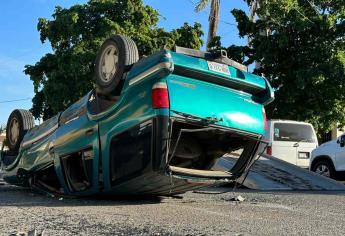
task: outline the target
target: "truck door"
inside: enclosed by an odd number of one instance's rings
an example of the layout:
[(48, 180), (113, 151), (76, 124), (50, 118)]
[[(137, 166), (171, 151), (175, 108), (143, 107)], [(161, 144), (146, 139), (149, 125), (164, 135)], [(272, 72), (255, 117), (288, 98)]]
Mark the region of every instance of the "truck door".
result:
[(54, 145), (54, 153), (60, 167), (60, 175), (63, 175), (65, 180), (65, 187), (68, 192), (77, 193), (93, 193), (98, 191), (98, 173), (99, 149), (98, 122), (89, 119), (87, 112), (87, 100), (88, 96), (86, 96), (74, 104), (62, 113), (59, 122), (59, 127), (56, 132), (56, 139)]
[(336, 147), (336, 151), (335, 155), (336, 161), (335, 166), (337, 171), (341, 171), (345, 170), (345, 135), (343, 135), (338, 138), (338, 139)]
[(310, 152), (317, 146), (317, 142), (314, 130), (310, 124), (298, 122), (289, 121), (287, 122), (278, 122), (274, 123), (273, 139), (273, 143), (272, 147), (273, 155), (283, 160), (296, 165), (303, 168), (308, 168), (310, 160)]

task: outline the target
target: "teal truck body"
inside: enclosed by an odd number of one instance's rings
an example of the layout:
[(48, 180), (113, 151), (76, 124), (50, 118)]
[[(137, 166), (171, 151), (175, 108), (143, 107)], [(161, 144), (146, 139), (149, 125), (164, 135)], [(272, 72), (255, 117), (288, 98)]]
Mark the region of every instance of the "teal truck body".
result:
[[(11, 156), (2, 151), (3, 179), (9, 183), (63, 194), (81, 196), (100, 194), (137, 194), (174, 195), (207, 185), (232, 181), (243, 173), (256, 156), (265, 130), (265, 117), (264, 106), (273, 100), (273, 91), (266, 79), (230, 66), (171, 51), (164, 50), (136, 62), (128, 73), (120, 96), (110, 101), (99, 98), (93, 90), (64, 111), (28, 131), (24, 137), (18, 153)], [(231, 170), (223, 172), (211, 170), (214, 163), (225, 154), (242, 148), (238, 162)], [(11, 163), (5, 161), (12, 157)]]

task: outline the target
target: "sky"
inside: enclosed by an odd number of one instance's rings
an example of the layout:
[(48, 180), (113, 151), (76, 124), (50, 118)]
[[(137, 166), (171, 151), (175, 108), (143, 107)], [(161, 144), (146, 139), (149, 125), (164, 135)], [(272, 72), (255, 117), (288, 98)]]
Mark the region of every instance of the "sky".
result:
[[(24, 66), (28, 64), (32, 65), (36, 63), (42, 56), (51, 51), (49, 42), (42, 44), (37, 29), (38, 18), (44, 18), (51, 19), (55, 6), (59, 6), (67, 8), (75, 4), (82, 4), (88, 2), (85, 0), (13, 0), (9, 1), (0, 1), (0, 90), (0, 124), (6, 124), (8, 117), (12, 110), (19, 108), (22, 109), (30, 109), (32, 105), (31, 100), (34, 95), (32, 82), (23, 72)], [(144, 0), (144, 3), (153, 7), (162, 15), (158, 26), (170, 30), (182, 26), (185, 21), (189, 23), (200, 22), (207, 37), (208, 19), (208, 9), (198, 13), (194, 12), (194, 8), (197, 0)], [(235, 20), (230, 12), (234, 8), (248, 10), (244, 1), (237, 1), (221, 0), (221, 11), (220, 16), (221, 20), (218, 33), (222, 38), (222, 43), (224, 46), (233, 44), (242, 45), (246, 43), (246, 39), (239, 38)]]

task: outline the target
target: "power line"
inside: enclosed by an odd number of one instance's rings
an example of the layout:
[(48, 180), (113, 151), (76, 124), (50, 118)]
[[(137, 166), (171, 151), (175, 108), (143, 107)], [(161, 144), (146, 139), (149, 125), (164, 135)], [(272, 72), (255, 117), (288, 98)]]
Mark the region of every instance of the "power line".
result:
[(15, 102), (28, 100), (33, 99), (29, 97), (27, 98), (12, 100), (8, 100), (0, 101), (0, 104), (7, 103)]
[(309, 21), (309, 22), (314, 24), (314, 22), (309, 19), (309, 18), (299, 11), (297, 7), (293, 9), (295, 10), (305, 19)]

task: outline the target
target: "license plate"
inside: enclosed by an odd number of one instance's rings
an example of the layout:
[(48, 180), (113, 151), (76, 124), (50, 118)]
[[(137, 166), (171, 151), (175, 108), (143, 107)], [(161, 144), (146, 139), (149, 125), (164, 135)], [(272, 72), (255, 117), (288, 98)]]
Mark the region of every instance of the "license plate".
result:
[(230, 75), (229, 67), (226, 65), (220, 63), (207, 61), (209, 70), (217, 72), (228, 75)]
[(309, 159), (309, 152), (299, 152), (298, 154), (298, 158), (301, 159)]

